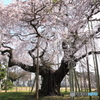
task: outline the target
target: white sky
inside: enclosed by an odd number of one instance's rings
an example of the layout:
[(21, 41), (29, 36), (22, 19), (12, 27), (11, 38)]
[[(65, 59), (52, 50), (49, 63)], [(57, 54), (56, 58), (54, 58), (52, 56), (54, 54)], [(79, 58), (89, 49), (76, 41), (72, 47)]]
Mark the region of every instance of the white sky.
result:
[(11, 2), (13, 1), (11, 0), (0, 0), (1, 1), (6, 5), (7, 5)]

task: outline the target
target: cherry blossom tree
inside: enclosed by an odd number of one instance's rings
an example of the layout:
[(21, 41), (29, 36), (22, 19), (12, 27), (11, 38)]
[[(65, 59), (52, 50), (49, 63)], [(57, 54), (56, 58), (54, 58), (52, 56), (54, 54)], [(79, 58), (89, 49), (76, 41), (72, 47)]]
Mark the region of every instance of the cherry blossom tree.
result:
[[(70, 1), (62, 0), (32, 0), (22, 1), (20, 0), (16, 2), (9, 5), (5, 7), (1, 6), (0, 17), (0, 25), (1, 47), (1, 54), (4, 55), (6, 54), (9, 58), (8, 65), (10, 67), (17, 65), (24, 69), (24, 70), (35, 73), (36, 72), (37, 64), (37, 49), (39, 49), (39, 63), (38, 61), (39, 67), (39, 75), (41, 75), (42, 79), (42, 84), (41, 88), (40, 93), (44, 95), (60, 95), (60, 84), (64, 77), (69, 71), (70, 67), (75, 67), (77, 62), (87, 56), (86, 55), (84, 51), (80, 56), (80, 52), (85, 50), (84, 47), (85, 45), (89, 45), (92, 38), (97, 38), (99, 35), (100, 30), (100, 26), (99, 19), (95, 19), (94, 16), (100, 13), (100, 1), (98, 0), (74, 0)], [(56, 64), (57, 60), (56, 59), (56, 55), (60, 55), (61, 62), (60, 66), (57, 70), (52, 67)], [(89, 31), (88, 25), (92, 22), (99, 22), (93, 25), (94, 30), (93, 31), (90, 27), (91, 33)], [(92, 52), (89, 48), (88, 53), (89, 55), (93, 53), (98, 54), (100, 53), (99, 51)], [(58, 51), (55, 47), (55, 46), (58, 42), (59, 43), (59, 47), (62, 52)], [(59, 52), (59, 54), (56, 53)]]

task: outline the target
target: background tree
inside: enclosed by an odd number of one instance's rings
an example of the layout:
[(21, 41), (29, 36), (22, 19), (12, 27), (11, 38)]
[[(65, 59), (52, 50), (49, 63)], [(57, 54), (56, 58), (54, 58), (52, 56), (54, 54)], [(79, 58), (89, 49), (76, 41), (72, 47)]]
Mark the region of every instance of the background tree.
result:
[(12, 82), (12, 83), (16, 81), (26, 81), (30, 80), (30, 77), (31, 73), (25, 71), (20, 68), (15, 66), (16, 67), (10, 68), (9, 69), (8, 80), (9, 78)]
[(3, 90), (7, 90), (6, 91), (13, 88), (14, 84), (12, 83), (10, 79), (6, 79), (5, 81), (4, 79), (1, 85), (1, 89)]
[(0, 65), (0, 81), (5, 78), (6, 75), (6, 71), (4, 67), (3, 69), (0, 63)]

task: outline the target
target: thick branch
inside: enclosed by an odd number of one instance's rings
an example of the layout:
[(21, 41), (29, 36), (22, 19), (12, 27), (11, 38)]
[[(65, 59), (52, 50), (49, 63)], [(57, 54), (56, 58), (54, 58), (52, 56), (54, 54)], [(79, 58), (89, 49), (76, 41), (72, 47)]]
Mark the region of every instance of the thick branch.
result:
[(8, 46), (7, 46), (3, 44), (8, 44), (6, 43), (2, 43), (1, 45), (5, 48), (7, 48), (11, 50), (12, 50), (12, 48)]
[(89, 19), (89, 21), (100, 21), (100, 19), (96, 19), (98, 18), (94, 19)]
[[(61, 66), (57, 69), (59, 70), (56, 70), (55, 74), (56, 78), (56, 82), (59, 83), (60, 83), (67, 73), (69, 72), (68, 63), (65, 63), (63, 59), (61, 62)], [(59, 78), (58, 79), (58, 77), (59, 77)]]
[[(92, 51), (88, 52), (88, 55), (95, 54), (100, 54), (100, 51)], [(85, 54), (80, 57), (75, 59), (75, 62), (77, 62), (85, 57), (86, 57), (87, 54)]]

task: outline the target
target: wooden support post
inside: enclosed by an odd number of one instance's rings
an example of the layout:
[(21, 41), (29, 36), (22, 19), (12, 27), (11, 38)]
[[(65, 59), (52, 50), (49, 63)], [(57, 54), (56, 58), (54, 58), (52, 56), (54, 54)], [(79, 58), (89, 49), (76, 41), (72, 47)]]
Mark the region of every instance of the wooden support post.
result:
[(37, 61), (36, 74), (36, 100), (39, 100), (39, 47), (40, 37), (38, 36), (37, 51)]
[[(87, 49), (87, 45), (85, 45), (86, 55), (87, 53), (86, 59), (87, 67), (88, 79), (89, 91), (90, 93), (91, 91), (91, 85), (90, 76), (89, 65), (88, 56)], [(92, 98), (93, 97), (89, 96), (89, 100), (92, 100)]]
[[(70, 92), (74, 92), (74, 83), (73, 70), (73, 66), (71, 66), (69, 71), (70, 77)], [(72, 100), (74, 100), (74, 97), (72, 97)]]
[(75, 71), (75, 69), (73, 69), (75, 78), (75, 81), (79, 91), (80, 93), (80, 87), (78, 82), (77, 75)]

